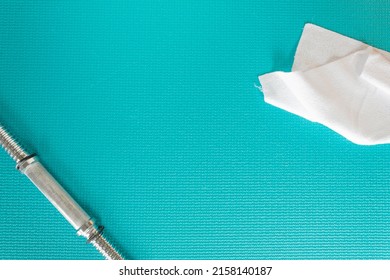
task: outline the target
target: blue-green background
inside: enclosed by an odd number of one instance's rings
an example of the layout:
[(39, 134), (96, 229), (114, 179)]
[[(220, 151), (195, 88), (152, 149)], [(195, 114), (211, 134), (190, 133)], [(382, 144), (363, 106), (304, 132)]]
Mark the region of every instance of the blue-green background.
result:
[[(304, 24), (311, 22), (384, 49), (390, 49), (390, 1), (321, 1), (202, 1), (4, 1), (0, 2), (0, 120), (27, 146), (32, 148), (72, 195), (103, 224), (127, 257), (138, 259), (390, 259), (390, 145), (368, 147), (355, 145), (329, 130), (264, 103), (261, 92), (256, 88), (258, 75), (269, 71), (290, 69), (295, 49)], [(14, 170), (14, 163), (0, 151), (0, 259), (101, 259), (100, 255), (81, 237), (77, 237), (73, 229), (26, 178)]]

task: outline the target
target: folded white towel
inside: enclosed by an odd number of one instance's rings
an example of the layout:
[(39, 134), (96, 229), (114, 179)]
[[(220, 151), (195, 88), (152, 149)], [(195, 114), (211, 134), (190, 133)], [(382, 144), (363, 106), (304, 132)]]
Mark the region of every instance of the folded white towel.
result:
[(296, 52), (293, 67), (293, 72), (275, 72), (263, 75), (259, 77), (266, 102), (314, 122), (320, 123), (330, 128), (356, 144), (369, 145), (390, 143), (390, 53), (372, 47), (361, 42), (311, 24), (306, 24)]

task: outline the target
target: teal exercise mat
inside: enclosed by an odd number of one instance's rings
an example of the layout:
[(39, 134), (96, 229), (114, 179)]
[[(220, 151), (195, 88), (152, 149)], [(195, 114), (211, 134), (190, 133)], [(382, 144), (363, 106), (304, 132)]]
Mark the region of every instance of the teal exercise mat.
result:
[[(33, 1), (2, 1), (0, 12), (0, 122), (16, 135), (21, 142), (39, 154), (42, 161), (79, 203), (108, 229), (112, 239), (127, 257), (137, 259), (390, 259), (390, 147), (386, 145), (367, 147), (357, 146), (325, 128), (265, 104), (256, 79), (259, 74), (276, 70), (290, 70), (294, 52), (304, 24), (311, 22), (385, 50), (390, 50), (388, 3), (373, 1), (330, 1)], [(17, 172), (5, 152), (0, 152), (0, 259), (101, 259), (100, 255), (85, 242), (27, 179)]]

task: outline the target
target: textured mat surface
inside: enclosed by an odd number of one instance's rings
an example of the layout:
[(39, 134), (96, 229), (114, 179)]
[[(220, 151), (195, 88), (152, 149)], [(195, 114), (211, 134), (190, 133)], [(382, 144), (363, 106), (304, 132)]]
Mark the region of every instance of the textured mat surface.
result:
[[(375, 1), (280, 1), (113, 1), (1, 1), (0, 9), (0, 121), (21, 140), (40, 154), (42, 160), (77, 200), (103, 224), (128, 257), (141, 259), (390, 259), (390, 146), (365, 147), (354, 145), (328, 129), (267, 105), (255, 85), (259, 74), (278, 69), (290, 70), (295, 49), (304, 23), (311, 22), (390, 51), (389, 1), (380, 5)], [(76, 236), (71, 227), (28, 180), (14, 170), (14, 165), (4, 152), (0, 152), (0, 259), (100, 259), (99, 254), (81, 238)]]

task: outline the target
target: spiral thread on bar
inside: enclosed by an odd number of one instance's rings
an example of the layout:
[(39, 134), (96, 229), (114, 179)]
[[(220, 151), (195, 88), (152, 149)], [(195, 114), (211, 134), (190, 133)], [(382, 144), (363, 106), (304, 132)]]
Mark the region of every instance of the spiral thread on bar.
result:
[(7, 131), (0, 123), (0, 144), (4, 149), (16, 163), (19, 163), (20, 161), (28, 156), (28, 154), (19, 144)]
[(92, 240), (90, 240), (90, 243), (104, 256), (106, 260), (124, 260), (124, 259), (121, 255), (110, 243), (103, 234), (98, 232), (94, 229), (95, 232), (91, 234), (95, 234)]

